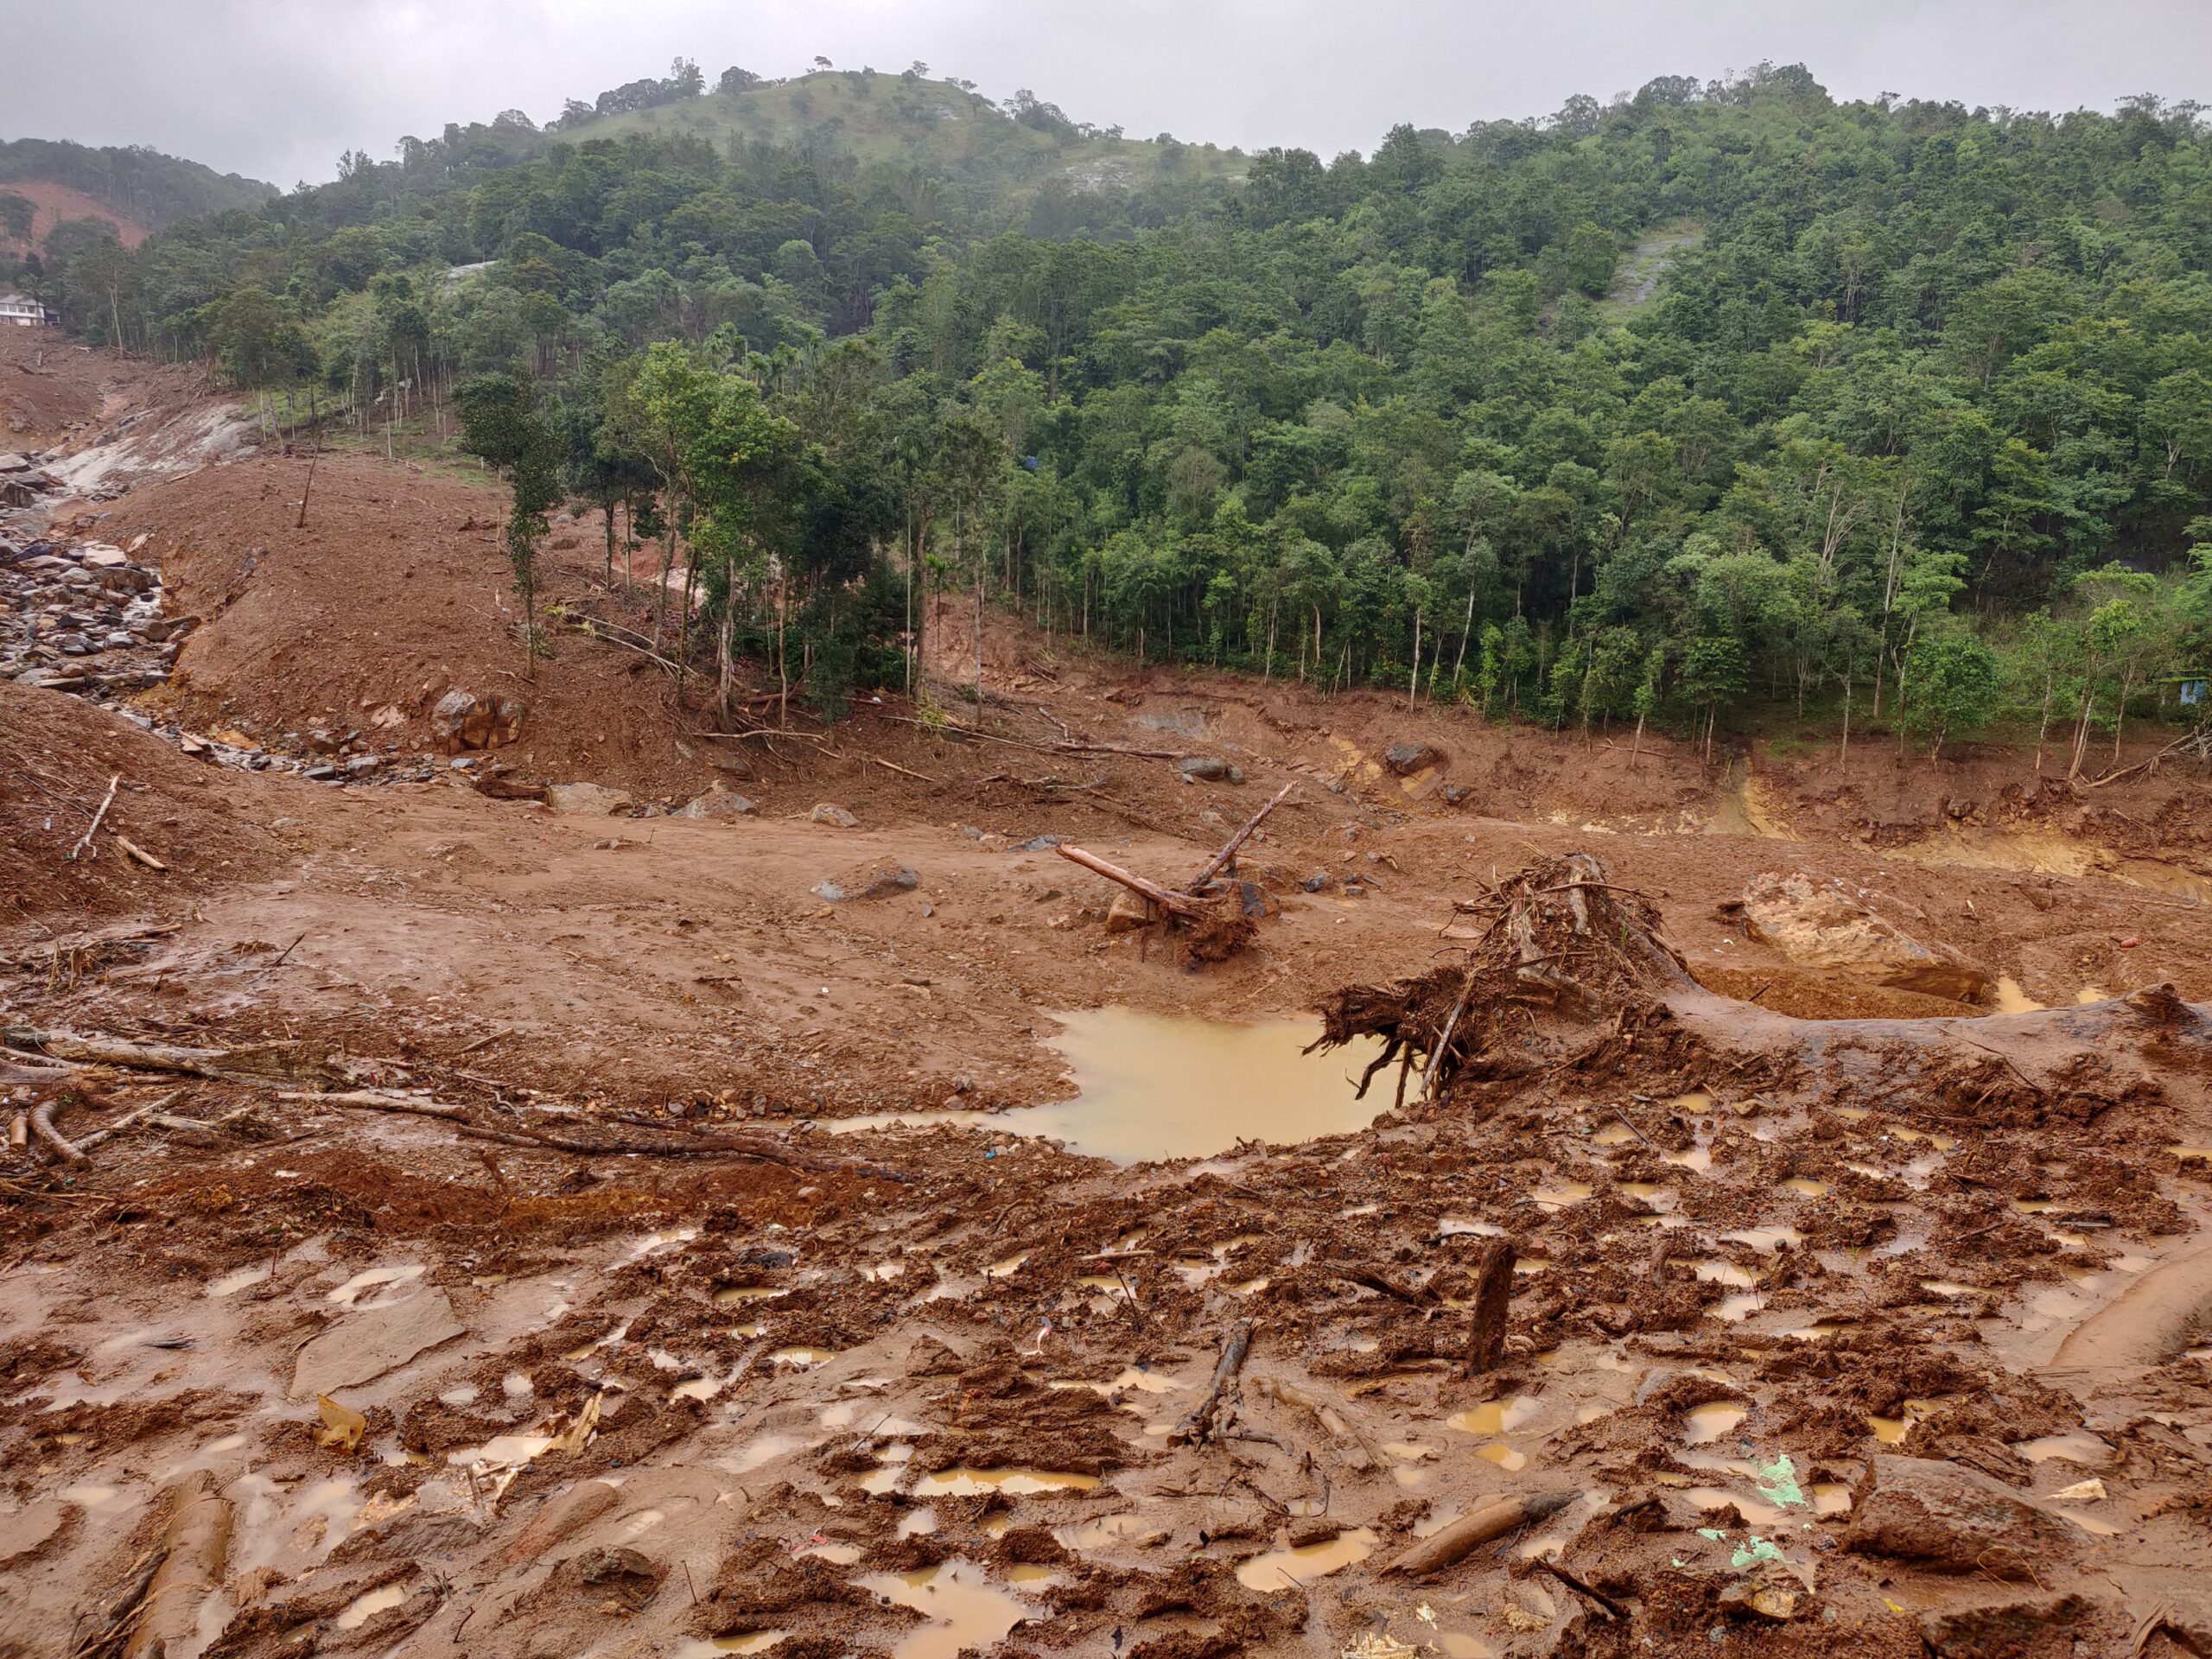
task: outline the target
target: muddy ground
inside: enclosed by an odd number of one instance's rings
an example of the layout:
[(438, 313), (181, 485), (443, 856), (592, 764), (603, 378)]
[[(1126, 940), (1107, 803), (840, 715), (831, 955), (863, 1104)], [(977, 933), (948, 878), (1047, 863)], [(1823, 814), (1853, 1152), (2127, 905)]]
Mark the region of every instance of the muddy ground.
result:
[[(1705, 763), (1669, 741), (1487, 727), (1464, 713), (1127, 664), (995, 620), (981, 715), (957, 688), (973, 645), (957, 606), (938, 620), (931, 714), (902, 698), (728, 741), (651, 659), (652, 549), (608, 592), (596, 518), (551, 537), (554, 658), (524, 681), (494, 536), (499, 496), (463, 467), (325, 454), (298, 530), (308, 458), (241, 432), (183, 380), (73, 353), (29, 378), (41, 464), (66, 483), (0, 524), (10, 543), (133, 544), (189, 627), (163, 681), (127, 691), (0, 684), (0, 1087), (75, 1141), (121, 1124), (76, 1163), (29, 1146), (0, 1174), (0, 1652), (203, 1655), (1206, 1654), (2160, 1654), (2212, 1651), (2208, 1557), (2208, 1043), (2206, 779), (2177, 766), (2083, 791), (1998, 746), (1904, 764), (1888, 742), (1764, 744)], [(1171, 1114), (1216, 1126), (1211, 1157), (1115, 1164), (1020, 1134), (1020, 1109), (1076, 1094), (1055, 1014), (1105, 1007), (1245, 1022), (1300, 1019), (1338, 990), (1450, 966), (1500, 878), (1576, 850), (1642, 895), (1702, 986), (1580, 1063), (1464, 1078), (1433, 1103), (1387, 1071), (1339, 1135), (1273, 1145), (1278, 1095), (1176, 1088), (1174, 1037), (1151, 1055)], [(1272, 793), (1296, 784), (1239, 861), (1265, 912), (1249, 950), (1201, 964), (1158, 928), (1108, 931), (1115, 887), (1057, 855), (1055, 837), (1175, 886)], [(1938, 958), (1939, 975), (1789, 949), (1743, 903), (1758, 877), (1802, 873)], [(1515, 1493), (1564, 1500), (1426, 1578), (1382, 1569), (1452, 1521)], [(1476, 1263), (1494, 1237), (1517, 1250), (1503, 1359), (1469, 1372)], [(1198, 1433), (1177, 1435), (1244, 1324), (1250, 1353)], [(472, 745), (440, 724), (452, 690), (514, 715)], [(1897, 1022), (1947, 1034), (1949, 1071), (1922, 1068)], [(839, 1119), (940, 1111), (939, 1127), (836, 1129)], [(1176, 757), (1233, 765), (1243, 781), (1185, 781)]]

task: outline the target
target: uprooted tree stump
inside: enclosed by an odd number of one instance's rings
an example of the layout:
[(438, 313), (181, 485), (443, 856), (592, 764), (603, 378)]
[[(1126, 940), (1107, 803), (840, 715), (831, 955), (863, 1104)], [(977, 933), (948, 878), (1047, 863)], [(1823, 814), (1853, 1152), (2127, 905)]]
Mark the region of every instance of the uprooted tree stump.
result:
[(1324, 1035), (1312, 1046), (1325, 1050), (1363, 1035), (1382, 1036), (1385, 1045), (1359, 1080), (1362, 1096), (1375, 1074), (1397, 1061), (1401, 1103), (1415, 1058), (1422, 1060), (1423, 1097), (1440, 1096), (1459, 1074), (1500, 1077), (1544, 1070), (1588, 1045), (1591, 1026), (1609, 1022), (1621, 1029), (1641, 1020), (1671, 993), (1696, 988), (1680, 955), (1660, 937), (1658, 912), (1640, 895), (1611, 883), (1597, 858), (1580, 852), (1534, 865), (1460, 909), (1470, 919), (1445, 929), (1446, 938), (1470, 942), (1465, 961), (1386, 986), (1347, 986), (1322, 1007)]
[(1441, 1098), (1456, 1083), (1561, 1078), (1578, 1072), (1612, 1088), (1639, 1077), (1654, 1087), (1682, 1086), (1684, 1076), (1728, 1077), (1776, 1100), (1882, 1104), (1936, 1124), (2033, 1126), (2051, 1120), (2086, 1122), (2116, 1105), (2212, 1096), (2212, 1017), (2163, 984), (2097, 1003), (2017, 1014), (1817, 1020), (1796, 1018), (1706, 990), (1662, 934), (1658, 912), (1641, 893), (1611, 882), (1596, 857), (1580, 852), (1541, 861), (1467, 903), (1442, 937), (1466, 947), (1462, 960), (1386, 985), (1344, 987), (1322, 1006), (1324, 1049), (1369, 1035), (1384, 1039), (1359, 1087), (1395, 1060), (1400, 1104), (1419, 1060), (1424, 1098)]

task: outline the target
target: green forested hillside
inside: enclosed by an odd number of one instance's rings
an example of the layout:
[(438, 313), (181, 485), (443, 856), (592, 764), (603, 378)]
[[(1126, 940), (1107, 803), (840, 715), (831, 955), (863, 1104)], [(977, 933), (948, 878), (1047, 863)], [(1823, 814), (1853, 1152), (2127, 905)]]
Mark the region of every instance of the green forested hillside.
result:
[(220, 175), (200, 164), (139, 147), (90, 147), (65, 141), (24, 139), (0, 142), (0, 190), (15, 182), (40, 181), (70, 187), (151, 230), (185, 218), (258, 204), (276, 194), (273, 186), (232, 175)]
[(934, 584), (978, 584), (1046, 625), (1139, 651), (1335, 683), (1380, 683), (1554, 723), (1652, 716), (1710, 731), (1777, 708), (1896, 721), (1936, 741), (2007, 713), (2044, 723), (2086, 753), (2093, 733), (2179, 704), (2172, 678), (2204, 667), (2212, 550), (2212, 150), (2196, 111), (2149, 102), (2057, 118), (1923, 103), (1837, 104), (1797, 67), (1710, 85), (1666, 78), (1611, 105), (1579, 99), (1548, 120), (1389, 134), (1372, 156), (1230, 155), (1087, 131), (1033, 99), (999, 112), (946, 82), (857, 73), (705, 93), (682, 67), (543, 133), (515, 117), (405, 145), (397, 163), (352, 157), (338, 183), (163, 232), (134, 255), (92, 248), (46, 276), (73, 326), (144, 349), (214, 355), (241, 385), (313, 388), (367, 418), (444, 422), (445, 389), (468, 377), (505, 376), (565, 456), (563, 490), (601, 501), (650, 486), (673, 508), (727, 649), (798, 649), (820, 698), (895, 670), (907, 565)]

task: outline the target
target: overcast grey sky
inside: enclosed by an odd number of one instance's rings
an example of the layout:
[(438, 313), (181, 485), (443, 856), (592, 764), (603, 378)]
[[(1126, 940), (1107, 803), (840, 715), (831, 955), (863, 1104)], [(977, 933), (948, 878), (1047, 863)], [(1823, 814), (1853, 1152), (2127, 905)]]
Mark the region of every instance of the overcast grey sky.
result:
[(1897, 93), (2031, 109), (2102, 108), (2138, 92), (2212, 102), (2212, 0), (0, 0), (0, 35), (7, 56), (0, 135), (142, 143), (284, 185), (329, 178), (342, 149), (389, 156), (397, 138), (518, 107), (543, 122), (569, 96), (584, 98), (690, 55), (711, 79), (732, 62), (772, 76), (802, 72), (819, 53), (841, 67), (899, 68), (915, 57), (1000, 98), (1027, 86), (1078, 119), (1230, 144), (1368, 149), (1397, 121), (1459, 130), (1474, 119), (1548, 113), (1579, 91), (1605, 98), (1663, 73), (1710, 77), (1761, 60), (1803, 61), (1840, 98)]

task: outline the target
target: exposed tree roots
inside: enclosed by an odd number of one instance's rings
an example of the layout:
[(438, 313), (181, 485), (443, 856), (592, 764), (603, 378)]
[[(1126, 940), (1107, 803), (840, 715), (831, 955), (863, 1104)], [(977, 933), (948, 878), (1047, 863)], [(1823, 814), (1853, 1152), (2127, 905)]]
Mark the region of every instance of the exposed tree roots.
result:
[(1597, 859), (1580, 852), (1535, 864), (1461, 909), (1444, 938), (1467, 945), (1464, 959), (1385, 986), (1346, 986), (1323, 1005), (1322, 1049), (1367, 1034), (1384, 1039), (1360, 1087), (1395, 1062), (1401, 1104), (1417, 1074), (1422, 1098), (1443, 1098), (1456, 1084), (1585, 1074), (1614, 1087), (1727, 1081), (1738, 1089), (1895, 1108), (1940, 1123), (2031, 1125), (2056, 1119), (2086, 1122), (2120, 1103), (2160, 1099), (2165, 1077), (2212, 1077), (2212, 1018), (2162, 985), (2106, 1002), (2007, 1016), (1808, 1020), (1775, 1013), (1704, 990), (1661, 933), (1657, 912), (1639, 894), (1611, 883)]

